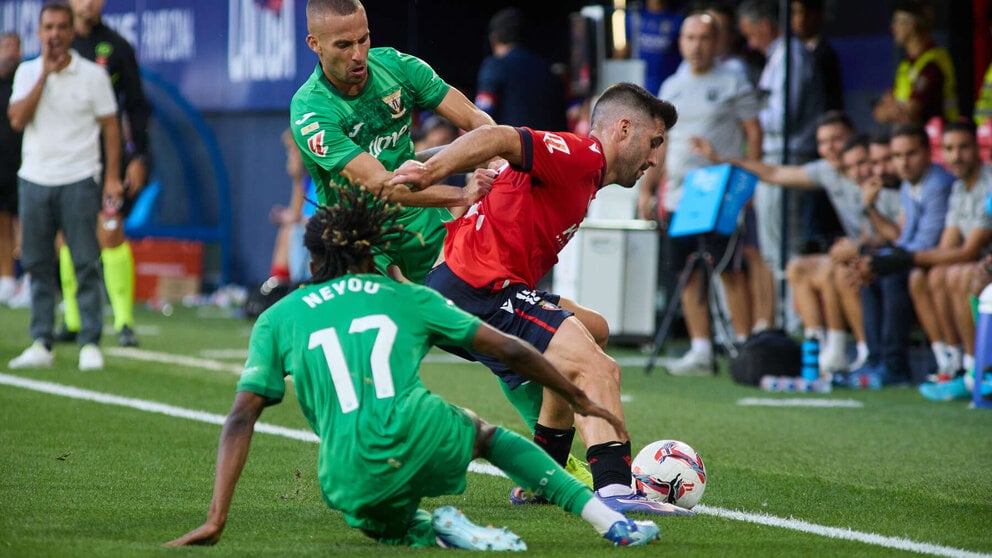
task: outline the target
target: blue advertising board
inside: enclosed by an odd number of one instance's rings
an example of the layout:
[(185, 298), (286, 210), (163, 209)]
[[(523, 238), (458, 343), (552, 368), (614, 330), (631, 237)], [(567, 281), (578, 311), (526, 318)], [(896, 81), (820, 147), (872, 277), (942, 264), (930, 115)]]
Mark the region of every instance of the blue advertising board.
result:
[[(208, 111), (229, 111), (287, 109), (292, 95), (313, 69), (317, 60), (306, 44), (305, 0), (105, 0), (104, 21), (135, 45), (141, 67), (156, 73), (175, 86), (198, 109)], [(36, 57), (41, 50), (37, 35), (38, 16), (44, 0), (0, 0), (0, 31), (15, 31), (22, 36), (24, 57)]]

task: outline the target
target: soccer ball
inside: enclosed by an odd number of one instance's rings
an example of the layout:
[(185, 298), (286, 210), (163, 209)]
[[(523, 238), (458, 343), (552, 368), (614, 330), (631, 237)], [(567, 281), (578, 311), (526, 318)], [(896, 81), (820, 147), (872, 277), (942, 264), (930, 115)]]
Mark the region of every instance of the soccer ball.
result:
[(700, 500), (705, 490), (706, 478), (705, 468), (701, 458), (692, 447), (683, 442), (675, 440), (660, 440), (647, 445), (637, 454), (632, 463), (632, 468), (634, 488), (644, 493), (648, 499), (672, 504), (687, 509), (693, 508)]

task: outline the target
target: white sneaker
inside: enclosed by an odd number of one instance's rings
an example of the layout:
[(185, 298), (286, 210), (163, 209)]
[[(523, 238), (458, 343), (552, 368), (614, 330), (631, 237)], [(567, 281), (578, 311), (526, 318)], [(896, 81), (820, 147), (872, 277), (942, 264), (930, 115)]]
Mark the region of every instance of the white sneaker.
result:
[(712, 374), (712, 369), (713, 361), (712, 356), (690, 350), (677, 360), (668, 364), (666, 368), (670, 374), (679, 376), (708, 375)]
[(835, 372), (849, 370), (849, 365), (846, 357), (843, 353), (826, 351), (820, 353), (819, 360), (819, 368), (822, 375), (831, 375)]
[(862, 358), (856, 358), (848, 367), (848, 372), (852, 372), (859, 369), (867, 364), (867, 358), (866, 357)]
[(17, 281), (12, 277), (4, 276), (0, 278), (0, 304), (5, 304), (17, 293)]
[(91, 343), (80, 348), (78, 369), (82, 371), (93, 370), (99, 370), (104, 368), (104, 361), (101, 353), (99, 349), (96, 345)]
[(32, 345), (25, 350), (17, 357), (11, 360), (8, 365), (11, 369), (50, 367), (54, 364), (54, 356), (52, 352), (46, 348), (44, 344), (39, 341), (35, 341)]
[(28, 275), (24, 275), (17, 290), (16, 294), (12, 295), (7, 301), (8, 307), (17, 309), (30, 308), (31, 300), (30, 278)]

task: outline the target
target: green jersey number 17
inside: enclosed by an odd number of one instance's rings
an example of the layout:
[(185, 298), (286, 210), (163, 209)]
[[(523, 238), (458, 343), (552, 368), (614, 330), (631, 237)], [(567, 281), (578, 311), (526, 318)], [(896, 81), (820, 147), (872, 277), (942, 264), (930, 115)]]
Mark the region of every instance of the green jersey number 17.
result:
[[(390, 363), (390, 356), (397, 333), (397, 325), (385, 314), (375, 314), (354, 319), (349, 326), (349, 334), (360, 333), (370, 330), (377, 330), (370, 357), (373, 384), (377, 399), (393, 397), (395, 392)], [(332, 327), (315, 331), (310, 335), (308, 349), (321, 348), (329, 369), (343, 415), (358, 409), (359, 404), (355, 388), (351, 380), (351, 374), (336, 329)]]

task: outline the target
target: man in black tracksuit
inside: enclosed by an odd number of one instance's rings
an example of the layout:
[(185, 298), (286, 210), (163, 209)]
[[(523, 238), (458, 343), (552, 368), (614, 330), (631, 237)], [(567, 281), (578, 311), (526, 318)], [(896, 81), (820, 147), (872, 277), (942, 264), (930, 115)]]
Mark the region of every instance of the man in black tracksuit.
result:
[[(108, 72), (121, 110), (125, 151), (123, 159), (125, 195), (122, 208), (106, 204), (100, 216), (97, 233), (100, 242), (105, 284), (114, 315), (114, 325), (121, 346), (136, 346), (138, 341), (134, 331), (133, 305), (134, 293), (134, 261), (130, 246), (124, 239), (123, 220), (127, 210), (147, 181), (149, 165), (148, 126), (151, 110), (143, 91), (134, 49), (125, 39), (102, 22), (101, 16), (104, 0), (69, 0), (74, 16), (75, 38), (71, 45), (81, 56), (103, 66)], [(79, 327), (79, 315), (75, 305), (75, 279), (68, 250), (64, 246), (60, 253), (60, 272), (65, 303), (65, 326), (56, 336), (59, 341), (71, 341)]]

